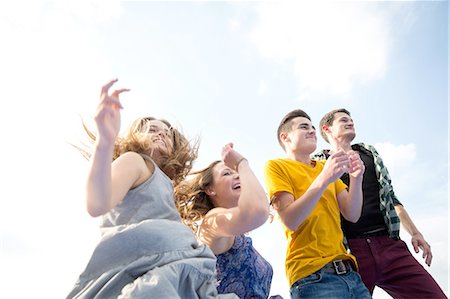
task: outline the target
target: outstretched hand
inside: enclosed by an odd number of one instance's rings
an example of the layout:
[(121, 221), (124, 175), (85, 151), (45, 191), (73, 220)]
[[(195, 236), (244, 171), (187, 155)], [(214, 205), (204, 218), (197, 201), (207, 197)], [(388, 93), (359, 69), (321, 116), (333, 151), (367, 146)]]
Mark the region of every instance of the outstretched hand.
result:
[(227, 167), (228, 167), (234, 170), (236, 169), (237, 164), (243, 157), (238, 152), (233, 149), (234, 144), (233, 143), (229, 143), (222, 147), (222, 159)]
[(123, 92), (130, 90), (125, 88), (115, 90), (109, 95), (109, 90), (119, 79), (113, 79), (105, 85), (102, 88), (100, 96), (100, 99), (94, 119), (96, 123), (98, 134), (98, 141), (103, 141), (109, 144), (113, 144), (119, 132), (121, 123), (120, 110), (122, 106), (119, 99), (119, 95)]

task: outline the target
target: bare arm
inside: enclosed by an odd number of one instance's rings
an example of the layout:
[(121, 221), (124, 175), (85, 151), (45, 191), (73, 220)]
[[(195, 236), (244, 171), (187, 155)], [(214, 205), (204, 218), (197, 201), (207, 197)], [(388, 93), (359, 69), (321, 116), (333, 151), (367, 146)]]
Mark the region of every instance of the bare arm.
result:
[(239, 164), (238, 168), (241, 184), (241, 193), (239, 197), (238, 205), (236, 208), (230, 209), (233, 216), (231, 219), (235, 221), (229, 221), (230, 226), (225, 225), (223, 230), (229, 230), (223, 232), (233, 235), (237, 235), (248, 232), (260, 226), (266, 222), (269, 214), (269, 202), (266, 193), (250, 167), (247, 160), (242, 160)]
[(430, 266), (432, 261), (432, 254), (431, 247), (426, 241), (423, 236), (417, 228), (410, 217), (405, 208), (401, 205), (395, 205), (395, 209), (400, 219), (402, 226), (411, 236), (411, 242), (416, 253), (419, 253), (419, 249), (423, 251), (422, 258), (424, 258), (427, 265)]
[(273, 206), (277, 211), (282, 221), (286, 227), (293, 231), (297, 229), (311, 213), (325, 190), (329, 184), (335, 181), (346, 171), (348, 171), (349, 163), (348, 156), (343, 152), (338, 152), (333, 154), (332, 154), (326, 162), (323, 170), (312, 183), (305, 193), (296, 200), (292, 194), (287, 192), (281, 192), (275, 195), (273, 202)]
[(102, 164), (103, 157), (99, 154), (97, 156), (102, 157), (96, 160), (93, 158), (88, 177), (87, 182), (86, 194), (87, 206), (89, 214), (94, 217), (100, 216), (116, 206), (125, 196), (128, 191), (140, 184), (152, 174), (154, 169), (152, 165), (147, 166), (144, 160), (139, 154), (132, 152), (127, 152), (119, 157), (111, 164), (109, 161), (110, 167), (106, 167), (106, 162)]
[(350, 169), (348, 170), (350, 178), (350, 184), (349, 191), (345, 190), (338, 194), (338, 201), (341, 212), (345, 219), (352, 222), (357, 222), (360, 217), (362, 209), (363, 201), (362, 184), (365, 168), (363, 163), (359, 156), (356, 152), (352, 151), (348, 153), (350, 162)]
[(98, 133), (91, 158), (86, 185), (86, 201), (88, 213), (94, 217), (104, 214), (122, 200), (126, 193), (137, 180), (142, 173), (142, 169), (143, 159), (136, 155), (129, 154), (120, 157), (112, 163), (114, 143), (120, 128), (120, 110), (122, 107), (119, 100), (119, 94), (128, 90), (124, 89), (115, 90), (111, 95), (108, 94), (110, 87), (118, 80), (112, 80), (102, 88), (100, 100), (95, 117)]
[(206, 216), (203, 222), (201, 234), (210, 246), (217, 248), (215, 242), (219, 242), (222, 237), (233, 237), (250, 231), (264, 224), (268, 217), (269, 213), (269, 206), (267, 197), (263, 188), (250, 167), (248, 161), (242, 158), (242, 156), (234, 150), (232, 144), (227, 144), (223, 149), (222, 155), (225, 165), (234, 170), (237, 164), (240, 184), (240, 193), (237, 206), (230, 208), (224, 208), (220, 207), (212, 209)]

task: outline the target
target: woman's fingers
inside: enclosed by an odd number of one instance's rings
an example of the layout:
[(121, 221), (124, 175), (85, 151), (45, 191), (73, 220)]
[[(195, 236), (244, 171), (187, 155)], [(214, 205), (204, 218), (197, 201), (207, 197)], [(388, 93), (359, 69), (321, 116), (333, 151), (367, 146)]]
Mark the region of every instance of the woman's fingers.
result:
[(110, 95), (113, 97), (118, 98), (121, 93), (129, 91), (131, 89), (125, 88), (120, 88), (122, 89), (118, 89), (114, 90), (114, 92)]
[(108, 92), (110, 88), (114, 83), (118, 81), (118, 79), (116, 78), (109, 81), (109, 82), (102, 87), (101, 92), (101, 97), (104, 97), (108, 95)]
[(102, 87), (100, 100), (102, 106), (106, 106), (113, 109), (114, 110), (122, 109), (123, 108), (120, 102), (119, 97), (121, 93), (129, 91), (131, 89), (125, 88), (117, 89), (112, 92), (109, 96), (109, 91), (113, 84), (114, 85), (118, 80), (117, 78), (111, 80), (106, 84)]
[(122, 92), (126, 92), (130, 90), (131, 89), (123, 88), (122, 89), (118, 89), (113, 92), (109, 98), (112, 103), (113, 101), (113, 107), (116, 109), (122, 109), (123, 107), (121, 103), (120, 104), (119, 96)]

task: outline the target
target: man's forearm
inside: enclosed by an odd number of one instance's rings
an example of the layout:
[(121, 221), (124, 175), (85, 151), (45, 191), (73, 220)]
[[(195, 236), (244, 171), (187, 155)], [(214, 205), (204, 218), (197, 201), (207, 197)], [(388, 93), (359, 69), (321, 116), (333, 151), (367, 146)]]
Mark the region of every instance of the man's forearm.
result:
[(354, 223), (358, 221), (361, 215), (362, 208), (363, 202), (362, 183), (362, 179), (351, 178), (350, 189), (349, 187), (348, 198), (345, 202), (344, 206), (342, 207), (341, 212), (345, 218), (349, 221), (354, 222)]
[(418, 233), (420, 233), (419, 231), (413, 222), (406, 210), (402, 205), (397, 205), (396, 204), (395, 209), (400, 219), (400, 221), (404, 229), (412, 236)]

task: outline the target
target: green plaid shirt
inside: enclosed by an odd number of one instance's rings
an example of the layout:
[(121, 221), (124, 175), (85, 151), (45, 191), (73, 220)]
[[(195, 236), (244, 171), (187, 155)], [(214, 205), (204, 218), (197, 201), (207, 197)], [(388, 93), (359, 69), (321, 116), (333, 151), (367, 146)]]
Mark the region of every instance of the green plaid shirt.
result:
[[(373, 146), (362, 143), (352, 145), (352, 148), (357, 151), (362, 151), (368, 153), (374, 160), (375, 170), (379, 184), (380, 205), (380, 211), (382, 212), (390, 237), (394, 239), (399, 239), (400, 224), (400, 220), (394, 208), (395, 205), (401, 205), (395, 194), (391, 183), (391, 179), (387, 169), (384, 164), (382, 159), (379, 154)], [(324, 150), (312, 156), (312, 159), (319, 160), (323, 160), (329, 158), (329, 150)]]

